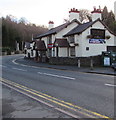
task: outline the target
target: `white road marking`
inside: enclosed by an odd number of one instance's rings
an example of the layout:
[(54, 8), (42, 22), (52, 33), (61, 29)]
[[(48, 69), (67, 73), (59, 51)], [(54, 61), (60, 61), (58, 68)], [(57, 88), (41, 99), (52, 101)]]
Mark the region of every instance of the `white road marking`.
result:
[(20, 57), (20, 58), (12, 60), (13, 63), (17, 65), (21, 65), (19, 63), (15, 62), (17, 60), (22, 58), (24, 57)]
[(15, 61), (17, 60), (15, 59), (11, 61), (15, 64), (17, 64)]
[(38, 72), (38, 74), (43, 74), (44, 75), (56, 77), (61, 78), (70, 79), (75, 80), (75, 78), (65, 76), (61, 76), (59, 75), (46, 73)]
[(11, 68), (13, 69), (23, 71), (27, 71), (27, 70), (16, 68)]
[(0, 67), (5, 67), (7, 66), (0, 65)]
[(43, 74), (45, 73), (38, 72), (38, 74)]
[(116, 85), (110, 84), (105, 84), (106, 86), (115, 87), (116, 87)]

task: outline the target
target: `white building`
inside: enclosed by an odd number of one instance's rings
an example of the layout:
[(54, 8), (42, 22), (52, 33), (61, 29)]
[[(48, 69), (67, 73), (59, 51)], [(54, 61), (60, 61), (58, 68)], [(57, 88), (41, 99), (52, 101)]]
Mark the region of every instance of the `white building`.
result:
[(34, 48), (35, 44), (35, 42), (33, 41), (31, 42), (25, 42), (24, 49), (25, 53), (25, 57), (30, 58), (34, 58), (36, 56), (36, 52)]
[(54, 28), (54, 26), (53, 28), (54, 22), (52, 21), (49, 22), (49, 30), (45, 33), (38, 36), (37, 37), (36, 39), (39, 41), (44, 41), (47, 48), (47, 56), (50, 57), (86, 57), (99, 55), (103, 52), (101, 51), (107, 51), (107, 46), (114, 46), (114, 38), (115, 36), (113, 32), (109, 30), (107, 26), (101, 21), (101, 12), (103, 12), (99, 9), (93, 8), (95, 9), (91, 12), (92, 14), (92, 20), (93, 21), (82, 24), (79, 20), (79, 11), (76, 9), (74, 8), (69, 11), (69, 21), (66, 23)]

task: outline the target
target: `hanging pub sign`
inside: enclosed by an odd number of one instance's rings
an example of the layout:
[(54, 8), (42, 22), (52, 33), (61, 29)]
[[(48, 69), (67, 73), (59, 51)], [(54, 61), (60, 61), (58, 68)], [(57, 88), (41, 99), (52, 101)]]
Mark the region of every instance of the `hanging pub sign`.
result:
[(89, 43), (94, 44), (101, 44), (105, 43), (105, 39), (89, 39)]
[(53, 44), (48, 44), (48, 48), (53, 48)]

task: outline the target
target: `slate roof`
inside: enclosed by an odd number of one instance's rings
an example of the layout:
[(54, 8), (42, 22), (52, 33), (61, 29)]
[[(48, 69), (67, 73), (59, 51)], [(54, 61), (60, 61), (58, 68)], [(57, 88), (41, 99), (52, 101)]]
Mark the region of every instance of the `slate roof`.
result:
[(97, 20), (89, 22), (82, 24), (81, 24), (77, 26), (73, 29), (63, 36), (64, 37), (65, 37), (76, 34), (80, 34), (81, 33), (91, 26), (98, 21), (100, 21), (108, 30), (111, 34), (115, 34), (103, 23), (100, 19), (97, 19)]
[(65, 23), (57, 27), (53, 28), (42, 34), (37, 36), (36, 39), (44, 37), (49, 35), (58, 33), (60, 31), (69, 25), (74, 22), (77, 22), (79, 24), (81, 23), (79, 21), (75, 19), (76, 20), (74, 20), (70, 22)]
[(41, 40), (37, 41), (36, 42), (36, 48), (37, 46), (36, 50), (41, 51), (46, 51), (47, 49), (46, 50), (45, 42)]
[(55, 44), (58, 44), (58, 47), (69, 47), (69, 41), (68, 43), (67, 39), (61, 39), (63, 38), (59, 39), (55, 39), (54, 45), (55, 47)]

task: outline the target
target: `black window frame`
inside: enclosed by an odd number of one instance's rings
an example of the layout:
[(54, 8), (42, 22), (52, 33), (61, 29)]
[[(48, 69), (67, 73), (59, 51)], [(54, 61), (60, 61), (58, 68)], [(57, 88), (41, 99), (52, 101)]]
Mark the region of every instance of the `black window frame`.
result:
[(71, 47), (70, 48), (70, 55), (71, 57), (75, 57), (75, 46)]
[(72, 36), (69, 36), (69, 43), (75, 43), (75, 39), (74, 35), (70, 35)]
[(92, 29), (90, 30), (92, 37), (92, 39), (105, 39), (105, 30), (103, 29)]
[(48, 44), (52, 44), (52, 35), (51, 35), (49, 36), (48, 37)]

